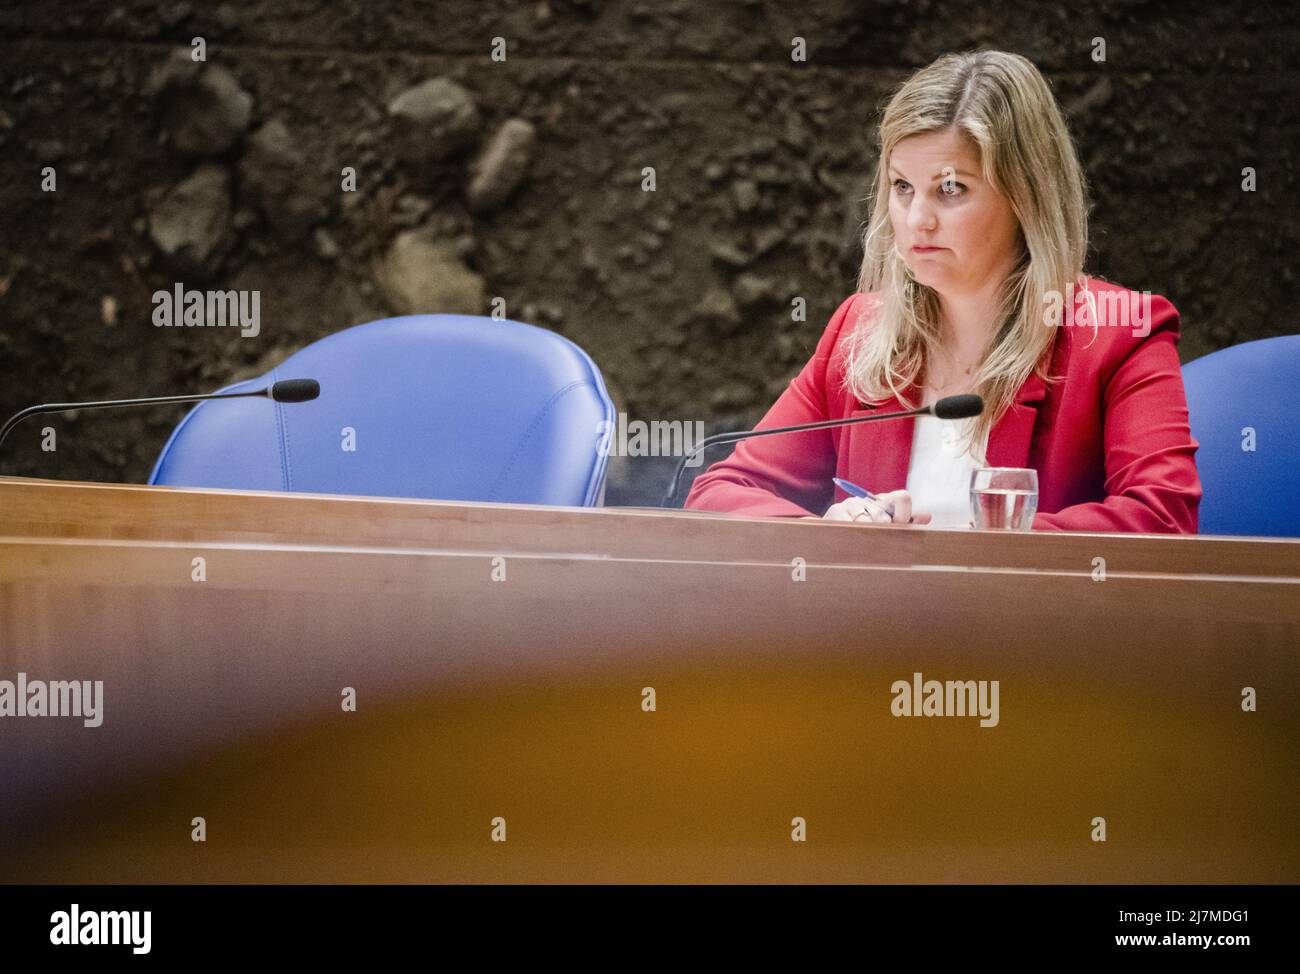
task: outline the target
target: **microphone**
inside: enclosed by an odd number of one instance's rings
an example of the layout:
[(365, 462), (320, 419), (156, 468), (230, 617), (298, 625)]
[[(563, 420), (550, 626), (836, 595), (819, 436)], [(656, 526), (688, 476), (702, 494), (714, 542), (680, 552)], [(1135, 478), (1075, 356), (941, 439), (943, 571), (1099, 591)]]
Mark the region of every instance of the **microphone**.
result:
[(985, 409), (981, 396), (970, 394), (963, 394), (943, 398), (930, 405), (907, 411), (838, 419), (770, 429), (719, 433), (705, 438), (683, 457), (677, 466), (668, 492), (661, 506), (668, 509), (675, 505), (676, 495), (685, 464), (694, 456), (711, 446), (735, 442), (752, 437), (828, 428), (881, 420), (904, 418), (923, 415), (932, 415), (940, 419), (953, 420), (968, 418), (979, 415)]
[(275, 401), (285, 403), (295, 403), (313, 400), (319, 396), (320, 386), (316, 379), (300, 379), (277, 380), (265, 393)]
[(294, 403), (309, 401), (319, 397), (320, 387), (318, 381), (313, 379), (300, 378), (277, 381), (267, 388), (248, 391), (102, 401), (74, 403), (51, 403), (32, 406), (22, 410), (9, 418), (0, 429), (0, 447), (13, 428), (24, 419), (33, 415), (74, 410), (125, 406), (167, 404), (250, 397), (267, 397), (277, 402)]
[(942, 398), (935, 402), (930, 408), (937, 419), (956, 420), (974, 417), (983, 412), (984, 404), (980, 396), (972, 394), (963, 394)]

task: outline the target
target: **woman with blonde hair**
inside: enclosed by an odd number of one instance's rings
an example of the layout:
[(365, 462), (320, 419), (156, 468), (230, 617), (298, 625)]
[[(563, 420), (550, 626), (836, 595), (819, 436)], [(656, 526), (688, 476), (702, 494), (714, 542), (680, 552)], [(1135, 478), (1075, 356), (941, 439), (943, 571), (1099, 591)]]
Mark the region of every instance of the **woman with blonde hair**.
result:
[[(819, 517), (866, 522), (968, 526), (970, 475), (977, 466), (1028, 467), (1038, 472), (1039, 495), (1033, 529), (1196, 533), (1200, 491), (1177, 350), (1179, 314), (1169, 300), (1086, 276), (1087, 208), (1085, 179), (1062, 113), (1045, 79), (1027, 58), (1006, 52), (985, 51), (943, 56), (905, 81), (892, 96), (881, 120), (877, 169), (858, 288), (834, 313), (813, 355), (755, 429), (921, 407), (960, 392), (981, 395), (986, 410), (961, 425), (929, 416), (751, 438), (695, 479), (685, 507), (753, 516)], [(831, 481), (834, 475), (876, 492), (876, 500), (848, 497)]]

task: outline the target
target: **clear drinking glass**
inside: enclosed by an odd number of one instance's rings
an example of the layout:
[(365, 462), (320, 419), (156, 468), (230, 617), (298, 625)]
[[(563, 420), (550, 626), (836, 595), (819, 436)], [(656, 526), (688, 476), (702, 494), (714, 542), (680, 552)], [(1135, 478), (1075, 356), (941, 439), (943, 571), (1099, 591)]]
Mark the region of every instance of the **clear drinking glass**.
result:
[(971, 475), (970, 498), (973, 527), (977, 529), (997, 529), (1027, 531), (1031, 529), (1038, 502), (1038, 484), (1036, 470), (1024, 468), (985, 467), (974, 470)]

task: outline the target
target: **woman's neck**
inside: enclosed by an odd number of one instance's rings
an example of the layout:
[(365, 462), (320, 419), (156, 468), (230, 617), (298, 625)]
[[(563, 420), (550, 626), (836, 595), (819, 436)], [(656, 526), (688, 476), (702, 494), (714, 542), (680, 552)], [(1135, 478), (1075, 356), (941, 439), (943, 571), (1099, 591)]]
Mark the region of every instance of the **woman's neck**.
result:
[(963, 295), (940, 295), (940, 325), (941, 343), (945, 350), (964, 367), (972, 363), (978, 363), (993, 336), (995, 324), (994, 319), (998, 302), (998, 288), (994, 286), (982, 291)]
[(998, 295), (995, 287), (977, 293), (961, 295), (940, 295), (940, 347), (935, 359), (926, 363), (922, 405), (930, 404), (940, 398), (973, 391), (975, 374), (993, 334), (993, 322)]

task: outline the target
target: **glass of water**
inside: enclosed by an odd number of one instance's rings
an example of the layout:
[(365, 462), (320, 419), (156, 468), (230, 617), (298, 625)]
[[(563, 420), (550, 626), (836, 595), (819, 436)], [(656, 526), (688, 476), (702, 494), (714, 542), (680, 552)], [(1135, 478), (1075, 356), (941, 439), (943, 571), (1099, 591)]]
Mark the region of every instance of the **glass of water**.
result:
[(1027, 531), (1031, 529), (1034, 515), (1037, 511), (1038, 493), (1037, 473), (1034, 469), (1018, 468), (985, 467), (974, 470), (971, 475), (970, 498), (973, 527), (977, 529), (994, 529)]

